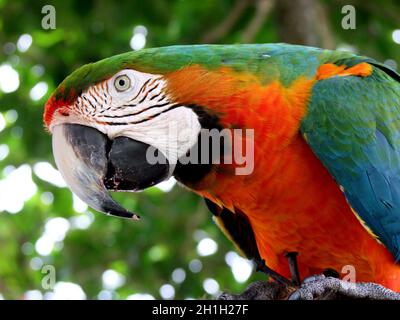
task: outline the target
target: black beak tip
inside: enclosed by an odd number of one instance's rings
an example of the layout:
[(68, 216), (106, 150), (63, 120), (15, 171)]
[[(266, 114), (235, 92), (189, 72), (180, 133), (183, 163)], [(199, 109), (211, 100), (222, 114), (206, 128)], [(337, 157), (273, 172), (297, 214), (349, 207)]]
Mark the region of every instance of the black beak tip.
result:
[(125, 209), (121, 207), (115, 203), (107, 203), (102, 205), (101, 211), (108, 215), (116, 216), (117, 217), (135, 220), (140, 220), (140, 216)]
[(142, 218), (138, 215), (134, 213), (132, 213), (128, 211), (115, 211), (107, 210), (103, 209), (106, 214), (109, 215), (126, 219), (136, 220), (137, 221), (141, 219)]

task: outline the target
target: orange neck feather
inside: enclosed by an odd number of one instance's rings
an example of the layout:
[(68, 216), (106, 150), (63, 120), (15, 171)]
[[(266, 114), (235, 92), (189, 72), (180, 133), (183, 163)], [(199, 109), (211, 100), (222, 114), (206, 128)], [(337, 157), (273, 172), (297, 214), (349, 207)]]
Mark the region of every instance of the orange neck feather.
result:
[(300, 121), (305, 116), (306, 108), (315, 79), (307, 79), (302, 77), (293, 82), (289, 87), (284, 87), (278, 80), (262, 85), (257, 77), (249, 73), (237, 72), (225, 67), (215, 70), (208, 70), (197, 65), (193, 65), (174, 72), (165, 76), (168, 84), (167, 90), (179, 103), (200, 105), (210, 112), (219, 116), (222, 125), (227, 128), (250, 128), (255, 130), (256, 138), (277, 142), (283, 144), (289, 141), (298, 130)]
[[(287, 276), (289, 272), (284, 254), (285, 250), (300, 252), (299, 261), (300, 270), (303, 276), (322, 272), (324, 268), (333, 267), (340, 271), (343, 266), (348, 264), (357, 267), (357, 281), (376, 281), (397, 290), (400, 288), (400, 268), (393, 265), (393, 258), (386, 248), (373, 239), (357, 220), (336, 183), (299, 134), (300, 121), (306, 115), (308, 102), (315, 81), (333, 76), (346, 76), (350, 71), (362, 76), (367, 71), (363, 65), (349, 70), (324, 65), (317, 72), (315, 78), (309, 79), (301, 77), (285, 88), (278, 80), (263, 84), (251, 74), (238, 73), (226, 68), (207, 70), (199, 66), (192, 66), (166, 75), (169, 93), (180, 103), (198, 105), (219, 116), (223, 126), (227, 128), (247, 128), (254, 129), (255, 140), (254, 171), (250, 176), (236, 176), (230, 165), (219, 165), (198, 184), (190, 187), (199, 194), (233, 211), (237, 208), (246, 213), (253, 227), (261, 256), (268, 261), (269, 266)], [(386, 275), (389, 269), (394, 271)]]

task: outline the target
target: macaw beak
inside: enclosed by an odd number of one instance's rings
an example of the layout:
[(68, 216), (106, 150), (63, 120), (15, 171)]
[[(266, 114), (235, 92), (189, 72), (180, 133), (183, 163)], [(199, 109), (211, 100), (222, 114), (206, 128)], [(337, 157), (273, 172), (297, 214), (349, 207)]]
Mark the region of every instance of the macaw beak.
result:
[(146, 152), (150, 145), (125, 137), (118, 137), (112, 140), (96, 129), (86, 126), (75, 124), (61, 124), (54, 127), (52, 140), (53, 152), (56, 164), (60, 172), (70, 189), (82, 200), (95, 210), (119, 217), (130, 218), (138, 220), (139, 216), (125, 209), (112, 199), (107, 190), (120, 191), (139, 191), (151, 186), (167, 178), (169, 174), (169, 165), (167, 159), (161, 163), (151, 164), (146, 160)]

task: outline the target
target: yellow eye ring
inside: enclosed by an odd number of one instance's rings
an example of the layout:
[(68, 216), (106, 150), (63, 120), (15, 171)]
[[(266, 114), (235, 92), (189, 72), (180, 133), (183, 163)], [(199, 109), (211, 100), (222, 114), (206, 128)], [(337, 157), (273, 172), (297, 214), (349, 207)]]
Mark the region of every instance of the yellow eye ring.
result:
[(116, 77), (114, 81), (114, 85), (115, 89), (119, 92), (122, 92), (128, 90), (131, 86), (131, 82), (130, 78), (126, 75), (121, 75), (117, 77)]

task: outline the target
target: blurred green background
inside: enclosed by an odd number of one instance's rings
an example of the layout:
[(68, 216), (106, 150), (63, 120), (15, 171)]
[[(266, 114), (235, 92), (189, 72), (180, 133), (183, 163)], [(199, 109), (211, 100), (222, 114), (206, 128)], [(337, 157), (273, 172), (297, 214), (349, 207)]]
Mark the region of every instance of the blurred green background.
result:
[[(43, 130), (42, 119), (43, 104), (60, 81), (78, 66), (116, 54), (145, 47), (200, 43), (291, 42), (344, 50), (350, 50), (371, 56), (395, 68), (400, 61), (400, 2), (393, 0), (380, 1), (256, 0), (192, 0), (131, 0), (115, 1), (93, 0), (37, 1), (19, 0), (0, 0), (0, 297), (8, 299), (25, 299), (84, 298), (88, 299), (191, 298), (214, 297), (222, 290), (238, 292), (244, 289), (250, 282), (264, 277), (254, 272), (251, 264), (237, 255), (232, 245), (215, 226), (201, 199), (170, 181), (139, 194), (114, 194), (115, 198), (124, 206), (142, 215), (142, 221), (136, 222), (109, 217), (92, 211), (69, 191), (55, 168), (51, 150), (51, 137)], [(42, 30), (42, 7), (47, 4), (53, 5), (56, 10), (56, 30)], [(352, 4), (356, 10), (356, 30), (344, 30), (341, 25), (344, 15), (341, 11), (345, 4)], [(50, 283), (45, 272), (48, 265), (55, 267), (54, 288), (43, 286)]]

